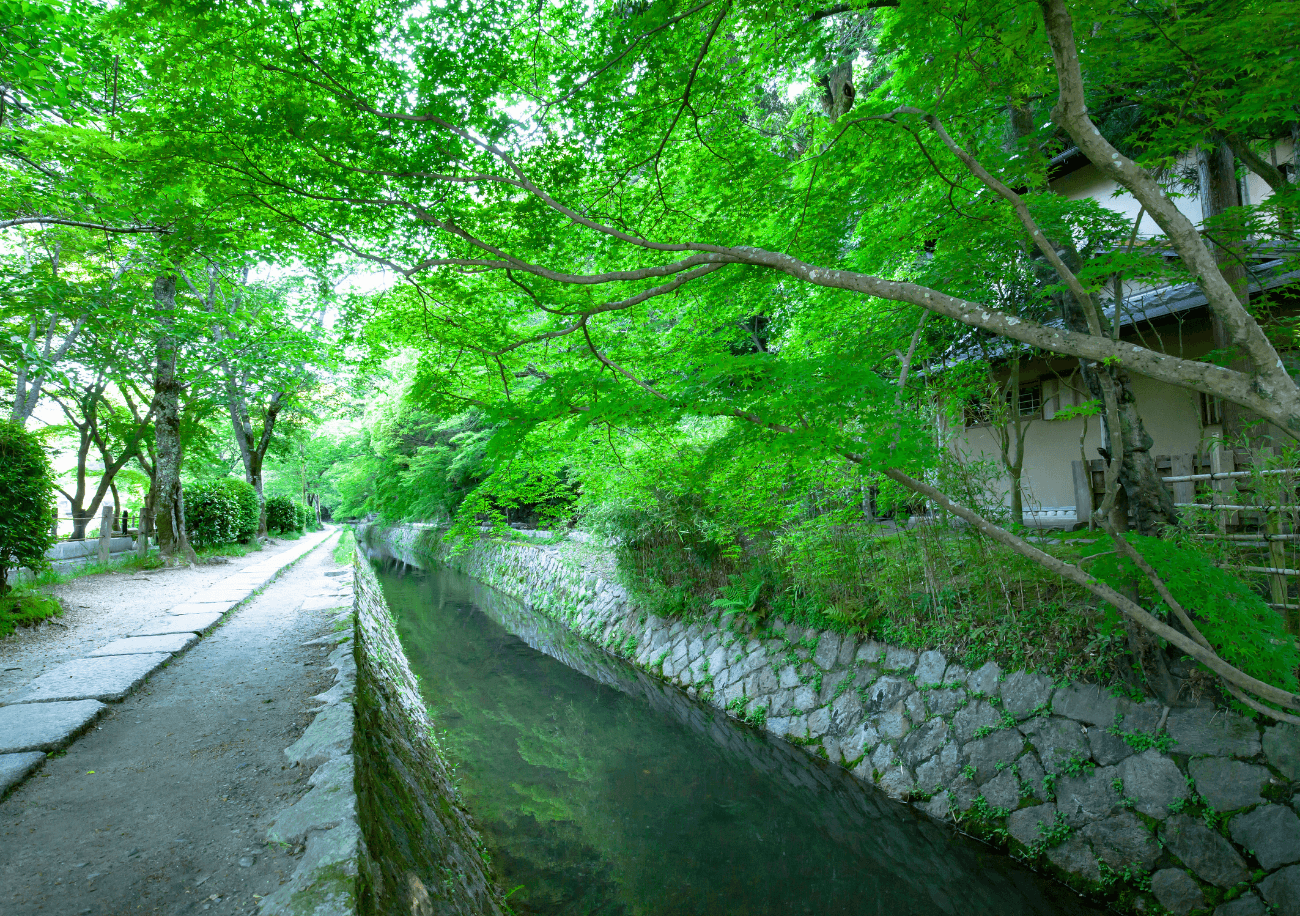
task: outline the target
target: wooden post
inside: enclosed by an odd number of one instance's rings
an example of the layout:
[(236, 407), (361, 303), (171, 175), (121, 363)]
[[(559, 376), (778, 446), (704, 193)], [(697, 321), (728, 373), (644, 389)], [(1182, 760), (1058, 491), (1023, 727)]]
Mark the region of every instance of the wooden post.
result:
[(100, 563), (107, 564), (110, 558), (113, 523), (113, 512), (111, 506), (105, 505), (102, 512), (98, 546), (98, 558)]
[(1080, 526), (1091, 527), (1091, 518), (1093, 509), (1091, 469), (1081, 460), (1074, 460), (1072, 464), (1072, 471), (1076, 505), (1076, 523)]
[(136, 545), (137, 556), (142, 559), (148, 557), (149, 547), (149, 525), (150, 515), (146, 510), (142, 509), (139, 515), (137, 540)]
[[(1235, 453), (1225, 447), (1222, 442), (1217, 442), (1210, 453), (1211, 474), (1229, 473), (1235, 470)], [(1212, 481), (1213, 502), (1227, 503), (1233, 486), (1231, 479)], [(1216, 521), (1220, 533), (1226, 533), (1230, 524), (1236, 523), (1235, 513), (1228, 511), (1216, 512)]]
[[(1195, 473), (1195, 465), (1192, 454), (1182, 454), (1171, 456), (1171, 476), (1189, 476)], [(1195, 481), (1190, 481), (1172, 483), (1174, 504), (1195, 503)]]

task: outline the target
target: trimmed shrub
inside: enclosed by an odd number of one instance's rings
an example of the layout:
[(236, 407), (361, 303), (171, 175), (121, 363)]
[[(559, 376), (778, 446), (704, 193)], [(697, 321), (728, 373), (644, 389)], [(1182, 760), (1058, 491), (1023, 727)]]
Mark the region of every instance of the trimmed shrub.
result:
[(54, 519), (54, 481), (52, 467), (45, 449), (40, 440), (21, 425), (10, 421), (0, 421), (0, 595), (8, 590), (7, 579), (11, 570), (22, 567), (36, 572), (50, 566), (44, 554), (55, 542), (52, 530)]
[(191, 541), (197, 548), (237, 542), (248, 543), (255, 537), (259, 512), (256, 495), (251, 485), (237, 478), (225, 478), (191, 485), (184, 489), (187, 522), (190, 527)]
[(295, 504), (288, 496), (276, 496), (266, 499), (266, 507), (268, 531), (280, 533), (297, 530), (297, 516)]

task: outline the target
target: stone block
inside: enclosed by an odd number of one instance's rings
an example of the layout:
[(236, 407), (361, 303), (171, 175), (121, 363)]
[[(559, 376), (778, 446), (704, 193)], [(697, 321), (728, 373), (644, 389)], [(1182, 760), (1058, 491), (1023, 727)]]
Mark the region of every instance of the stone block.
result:
[(1074, 836), (1057, 846), (1047, 849), (1046, 856), (1053, 864), (1067, 873), (1080, 876), (1092, 883), (1097, 883), (1102, 879), (1097, 860), (1089, 844), (1082, 837)]
[(850, 636), (847, 636), (842, 639), (836, 663), (840, 666), (850, 666), (854, 663), (855, 655), (858, 646), (856, 639)]
[(179, 616), (200, 613), (216, 613), (223, 616), (238, 602), (201, 603), (192, 601), (172, 607), (165, 612), (171, 615)]
[(1014, 811), (1007, 820), (1007, 829), (1011, 836), (1023, 845), (1029, 846), (1043, 839), (1043, 832), (1054, 825), (1057, 813), (1056, 806), (1051, 802)]
[(359, 911), (358, 876), (359, 863), (364, 850), (364, 839), (356, 821), (348, 821), (330, 830), (311, 832), (298, 866), (288, 880), (261, 901), (258, 913), (262, 916), (299, 916), (305, 912), (315, 916), (351, 916)]
[(1018, 807), (1020, 799), (1019, 781), (1014, 772), (1009, 767), (981, 786), (981, 792), (989, 806), (1013, 811)]
[(941, 652), (934, 650), (929, 650), (920, 654), (915, 672), (918, 686), (923, 687), (934, 686), (942, 683), (947, 666), (947, 661)]
[(1032, 751), (1021, 756), (1016, 762), (1016, 767), (1021, 781), (1029, 786), (1035, 797), (1042, 801), (1048, 801), (1048, 796), (1045, 783), (1046, 773)]
[(878, 718), (878, 728), (885, 737), (896, 740), (905, 736), (910, 728), (910, 723), (905, 713), (904, 702), (900, 700), (893, 707), (881, 714)]
[(1214, 916), (1268, 916), (1268, 912), (1260, 899), (1254, 893), (1249, 893), (1232, 901), (1220, 905), (1214, 911)]
[(1119, 808), (1120, 796), (1114, 785), (1115, 768), (1096, 768), (1090, 772), (1077, 776), (1059, 778), (1056, 784), (1057, 806), (1070, 826), (1076, 827), (1105, 818), (1117, 812)]
[(896, 762), (897, 759), (893, 747), (887, 744), (880, 744), (872, 754), (870, 758), (871, 767), (877, 772), (883, 772)]
[(842, 748), (847, 759), (855, 759), (864, 754), (870, 754), (880, 744), (881, 738), (878, 730), (870, 723), (863, 723), (851, 734), (841, 741)]
[(36, 751), (55, 751), (65, 746), (96, 719), (106, 707), (98, 700), (76, 700), (78, 701), (23, 704), (0, 707), (0, 754)]
[(911, 672), (917, 661), (917, 652), (899, 647), (890, 646), (886, 650), (883, 665), (884, 670)]
[(1000, 712), (984, 699), (972, 703), (955, 713), (953, 719), (954, 732), (959, 742), (964, 744), (974, 739), (976, 732), (985, 728), (999, 728), (1003, 721)]
[(45, 758), (45, 753), (37, 751), (0, 754), (0, 796), (11, 788), (24, 780)]
[(1288, 779), (1294, 782), (1300, 782), (1300, 726), (1285, 723), (1270, 726), (1265, 729), (1262, 747), (1267, 761)]
[(855, 690), (847, 689), (831, 703), (831, 716), (834, 722), (835, 730), (838, 734), (846, 734), (857, 727), (862, 721), (864, 716), (861, 700)]
[(959, 771), (960, 753), (955, 742), (948, 742), (934, 756), (917, 766), (915, 770), (917, 784), (923, 791), (932, 792), (951, 784)]
[(349, 754), (326, 762), (317, 768), (310, 778), (311, 790), (297, 802), (277, 815), (267, 834), (270, 842), (294, 844), (302, 842), (310, 831), (331, 829), (348, 820), (355, 820), (357, 815), (357, 800), (353, 784), (355, 775), (353, 760)]
[(1052, 700), (1052, 710), (1054, 715), (1064, 716), (1091, 725), (1111, 726), (1115, 721), (1118, 710), (1118, 700), (1098, 686), (1073, 684), (1056, 690)]
[(1154, 749), (1150, 749), (1127, 758), (1117, 765), (1116, 769), (1124, 787), (1125, 796), (1135, 800), (1136, 811), (1154, 818), (1163, 819), (1169, 816), (1169, 806), (1188, 797), (1189, 793), (1185, 778), (1175, 763)]
[(858, 648), (855, 654), (855, 662), (860, 665), (865, 664), (874, 665), (880, 662), (885, 653), (885, 649), (884, 645), (878, 642), (872, 640), (866, 642)]
[(867, 690), (866, 705), (866, 713), (873, 714), (892, 707), (913, 691), (911, 683), (903, 677), (887, 676), (879, 679)]
[(1257, 726), (1245, 717), (1206, 706), (1172, 711), (1167, 720), (1166, 729), (1176, 742), (1172, 752), (1193, 756), (1204, 755), (1250, 757), (1257, 755), (1262, 750)]
[(1300, 916), (1300, 865), (1293, 865), (1275, 872), (1259, 882), (1257, 888), (1265, 900), (1274, 907), (1276, 916)]
[(838, 659), (841, 640), (840, 634), (827, 631), (820, 634), (813, 657), (814, 663), (824, 670), (834, 667)]
[(1200, 821), (1185, 815), (1174, 815), (1169, 818), (1161, 828), (1161, 839), (1165, 847), (1181, 860), (1182, 864), (1203, 880), (1221, 887), (1227, 888), (1247, 879), (1249, 874), (1242, 859), (1227, 840), (1207, 828)]
[(1019, 721), (1027, 718), (1035, 711), (1047, 704), (1051, 696), (1051, 681), (1043, 675), (1022, 671), (1011, 674), (999, 687), (1003, 703), (1002, 708)]
[(1266, 804), (1250, 812), (1238, 815), (1229, 822), (1229, 834), (1238, 845), (1251, 851), (1263, 869), (1271, 871), (1284, 865), (1300, 862), (1300, 819), (1290, 808), (1275, 804)]
[(1085, 760), (1090, 758), (1090, 748), (1085, 734), (1079, 724), (1071, 720), (1054, 717), (1036, 718), (1022, 725), (1020, 730), (1032, 743), (1044, 768), (1050, 773), (1060, 774), (1071, 760), (1081, 758)]
[(182, 633), (192, 633), (203, 634), (212, 629), (221, 619), (223, 615), (216, 612), (201, 612), (192, 614), (178, 615), (166, 615), (153, 622), (141, 626), (133, 635), (138, 636), (151, 636)]
[(834, 670), (826, 673), (823, 677), (818, 702), (822, 705), (832, 702), (839, 692), (839, 685), (849, 672), (841, 670)]
[(989, 697), (997, 696), (999, 689), (999, 679), (1001, 675), (1001, 669), (995, 662), (989, 661), (967, 677), (966, 684), (967, 688), (973, 692)]
[(127, 637), (113, 641), (92, 652), (89, 657), (144, 654), (163, 652), (174, 654), (183, 651), (197, 641), (199, 637), (195, 633), (186, 633)]
[(915, 727), (898, 745), (898, 754), (901, 761), (907, 766), (912, 769), (934, 756), (950, 740), (950, 730), (943, 720), (935, 719)]
[(778, 671), (778, 686), (784, 689), (799, 687), (801, 683), (797, 669), (792, 665), (787, 664)]
[(904, 708), (910, 720), (913, 724), (919, 724), (923, 722), (928, 718), (926, 712), (924, 699), (921, 693), (917, 692), (908, 695), (904, 702)]
[(1087, 825), (1080, 830), (1080, 835), (1089, 840), (1098, 858), (1117, 871), (1121, 871), (1132, 864), (1150, 872), (1160, 857), (1161, 849), (1155, 837), (1142, 820), (1130, 811), (1123, 811), (1119, 813)]
[(947, 718), (953, 715), (966, 699), (965, 691), (958, 688), (949, 688), (930, 691), (926, 694), (926, 705), (931, 714)]
[(113, 702), (122, 700), (151, 674), (172, 658), (168, 653), (114, 656), (79, 659), (65, 663), (41, 675), (5, 700), (5, 704), (51, 702), (93, 698), (102, 702)]
[(310, 768), (350, 752), (352, 746), (354, 723), (354, 711), (351, 705), (345, 703), (326, 707), (320, 711), (298, 740), (283, 752), (289, 761)]
[(911, 794), (915, 781), (911, 773), (901, 766), (894, 766), (887, 769), (881, 776), (878, 786), (889, 795), (894, 798), (905, 799)]
[(1132, 755), (1135, 751), (1127, 742), (1101, 727), (1093, 727), (1088, 730), (1087, 736), (1092, 757), (1098, 763), (1104, 766), (1112, 765)]
[(1151, 884), (1152, 893), (1160, 904), (1176, 916), (1185, 916), (1193, 910), (1202, 908), (1207, 904), (1199, 886), (1185, 871), (1175, 868), (1167, 868), (1159, 871), (1152, 875)]
[(923, 806), (922, 810), (931, 817), (941, 821), (946, 821), (952, 819), (952, 804), (946, 792), (940, 792)]
[(1196, 790), (1213, 809), (1222, 812), (1229, 812), (1262, 802), (1261, 790), (1267, 785), (1271, 775), (1265, 767), (1219, 757), (1196, 758), (1188, 763), (1188, 771), (1195, 783)]
[(974, 780), (981, 785), (991, 779), (998, 773), (1000, 768), (1005, 769), (1016, 761), (1024, 747), (1024, 737), (1013, 728), (994, 732), (965, 745), (962, 751), (975, 771)]
[(814, 739), (833, 734), (833, 725), (830, 713), (830, 707), (822, 706), (810, 712), (808, 716), (808, 732)]

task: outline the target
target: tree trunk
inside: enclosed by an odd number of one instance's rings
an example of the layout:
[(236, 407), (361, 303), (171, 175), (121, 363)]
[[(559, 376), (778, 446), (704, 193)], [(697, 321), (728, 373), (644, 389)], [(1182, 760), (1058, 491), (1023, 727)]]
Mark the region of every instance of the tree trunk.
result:
[(188, 541), (180, 476), (181, 447), (180, 436), (180, 400), (181, 386), (176, 377), (176, 342), (173, 335), (176, 283), (175, 277), (158, 276), (153, 283), (154, 298), (161, 313), (162, 332), (155, 347), (155, 396), (157, 407), (155, 422), (156, 461), (155, 509), (160, 555), (167, 565), (196, 564), (198, 559)]
[[(1221, 216), (1241, 204), (1234, 152), (1227, 143), (1220, 143), (1214, 149), (1198, 153), (1203, 215), (1206, 220)], [(1215, 259), (1223, 276), (1244, 305), (1249, 305), (1249, 287), (1242, 249), (1234, 226), (1218, 226), (1212, 240)], [(1245, 435), (1243, 409), (1225, 400), (1221, 406), (1221, 422), (1225, 443), (1233, 448)], [(1233, 350), (1228, 331), (1221, 318), (1211, 314), (1215, 350)], [(1247, 362), (1234, 352), (1228, 363), (1234, 370), (1245, 371)]]

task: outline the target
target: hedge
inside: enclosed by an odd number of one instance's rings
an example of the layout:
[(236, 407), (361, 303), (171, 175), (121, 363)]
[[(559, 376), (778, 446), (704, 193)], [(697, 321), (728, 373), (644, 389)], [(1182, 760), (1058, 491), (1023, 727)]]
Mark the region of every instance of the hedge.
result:
[(9, 572), (17, 567), (38, 571), (49, 567), (44, 553), (56, 542), (51, 530), (55, 519), (53, 470), (45, 449), (40, 440), (21, 425), (10, 421), (0, 421), (0, 594), (6, 593)]
[(299, 530), (296, 507), (292, 500), (286, 496), (276, 496), (266, 499), (267, 526), (269, 532), (282, 533)]
[(186, 519), (190, 529), (192, 543), (198, 548), (238, 542), (250, 543), (257, 533), (259, 510), (256, 494), (251, 485), (237, 478), (224, 478), (195, 484), (184, 488)]

